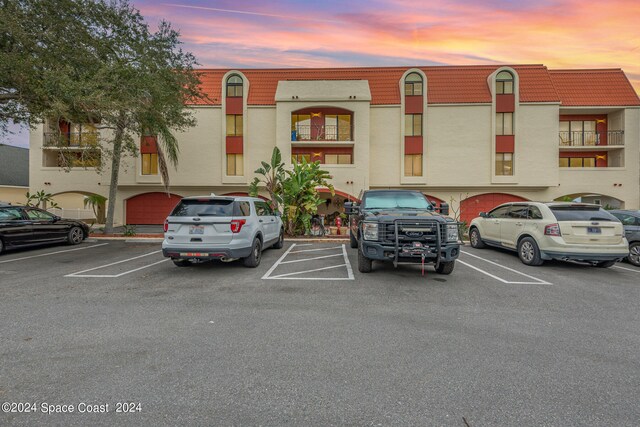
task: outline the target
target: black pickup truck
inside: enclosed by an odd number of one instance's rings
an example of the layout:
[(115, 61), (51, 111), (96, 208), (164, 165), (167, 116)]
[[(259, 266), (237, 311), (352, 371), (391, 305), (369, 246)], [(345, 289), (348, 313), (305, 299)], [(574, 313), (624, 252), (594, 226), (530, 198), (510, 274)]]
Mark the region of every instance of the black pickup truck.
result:
[(434, 264), (436, 272), (440, 274), (451, 274), (460, 252), (460, 242), (458, 234), (458, 223), (448, 217), (448, 206), (444, 202), (438, 211), (424, 195), (418, 191), (406, 190), (368, 190), (363, 193), (360, 205), (345, 202), (345, 211), (350, 217), (350, 242), (352, 248), (358, 248), (358, 270), (363, 273), (372, 272), (372, 260), (385, 261), (392, 261), (397, 268), (399, 262), (422, 263), (424, 273), (424, 264)]

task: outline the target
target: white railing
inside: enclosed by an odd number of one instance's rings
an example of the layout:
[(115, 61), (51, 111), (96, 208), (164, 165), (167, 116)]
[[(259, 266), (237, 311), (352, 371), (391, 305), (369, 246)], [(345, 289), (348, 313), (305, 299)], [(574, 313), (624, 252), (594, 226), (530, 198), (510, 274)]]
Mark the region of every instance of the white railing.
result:
[(46, 210), (55, 215), (68, 219), (75, 219), (82, 220), (95, 219), (95, 215), (92, 209), (74, 209), (54, 208), (50, 208)]

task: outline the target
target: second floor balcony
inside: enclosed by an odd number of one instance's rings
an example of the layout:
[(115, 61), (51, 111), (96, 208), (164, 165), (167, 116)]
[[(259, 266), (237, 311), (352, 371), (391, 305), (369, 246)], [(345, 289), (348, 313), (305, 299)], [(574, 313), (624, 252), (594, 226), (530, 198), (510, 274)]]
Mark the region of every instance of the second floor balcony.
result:
[(68, 132), (64, 133), (58, 132), (50, 132), (44, 134), (44, 139), (43, 146), (47, 148), (93, 148), (98, 145), (99, 137), (99, 132)]
[(559, 131), (559, 142), (560, 148), (582, 148), (587, 147), (598, 148), (607, 147), (624, 148), (624, 131), (620, 130), (612, 130), (610, 131)]
[(337, 125), (309, 125), (297, 124), (291, 132), (291, 141), (339, 141), (348, 142), (352, 141), (351, 128), (350, 126), (345, 126), (341, 127)]

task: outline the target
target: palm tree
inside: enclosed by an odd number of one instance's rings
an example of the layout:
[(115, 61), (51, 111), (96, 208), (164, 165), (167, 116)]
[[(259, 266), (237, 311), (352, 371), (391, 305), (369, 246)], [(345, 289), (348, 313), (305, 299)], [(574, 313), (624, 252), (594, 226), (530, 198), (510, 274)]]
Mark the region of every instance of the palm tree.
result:
[(281, 203), (282, 203), (283, 183), (285, 179), (285, 171), (281, 153), (278, 147), (274, 147), (270, 163), (264, 161), (260, 162), (262, 166), (254, 172), (260, 176), (255, 178), (250, 185), (249, 194), (255, 198), (258, 194), (258, 185), (262, 183), (269, 194), (272, 204), (273, 210), (278, 210)]
[(84, 202), (83, 200), (84, 207), (90, 206), (94, 213), (97, 223), (104, 223), (104, 209), (107, 198), (101, 195), (95, 194), (84, 196)]

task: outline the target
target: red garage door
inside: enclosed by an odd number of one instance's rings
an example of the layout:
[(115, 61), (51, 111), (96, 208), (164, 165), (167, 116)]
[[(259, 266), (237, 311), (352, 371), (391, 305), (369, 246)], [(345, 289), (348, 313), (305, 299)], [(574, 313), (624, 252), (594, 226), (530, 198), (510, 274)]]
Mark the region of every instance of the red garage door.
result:
[(163, 224), (168, 215), (181, 199), (181, 196), (159, 192), (152, 192), (139, 195), (131, 198), (126, 201), (126, 224)]
[(460, 217), (461, 221), (466, 221), (468, 225), (473, 218), (477, 217), (480, 212), (487, 212), (499, 205), (503, 203), (511, 202), (524, 201), (528, 200), (517, 196), (501, 193), (490, 193), (469, 197), (461, 202), (460, 211)]

